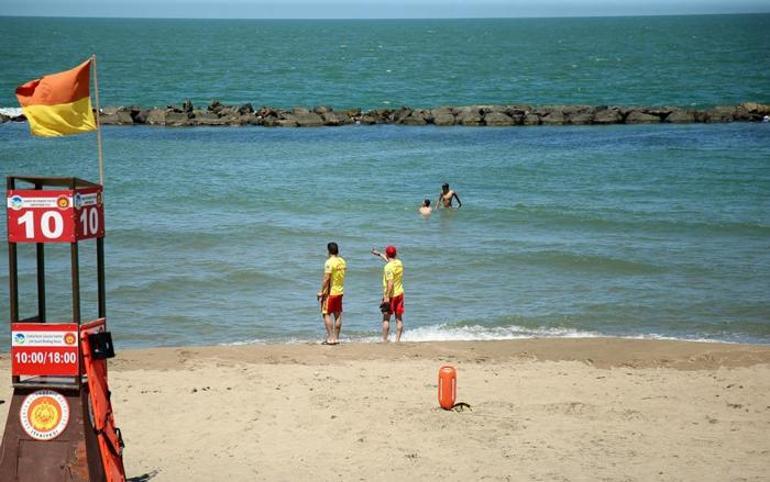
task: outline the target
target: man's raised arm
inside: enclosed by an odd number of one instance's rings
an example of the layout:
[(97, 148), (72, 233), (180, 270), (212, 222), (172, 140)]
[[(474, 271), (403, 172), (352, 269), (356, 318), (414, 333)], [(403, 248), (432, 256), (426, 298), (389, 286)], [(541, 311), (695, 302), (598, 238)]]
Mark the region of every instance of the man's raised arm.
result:
[(373, 248), (371, 251), (371, 254), (375, 256), (380, 257), (383, 261), (387, 262), (388, 260), (386, 256), (380, 252)]

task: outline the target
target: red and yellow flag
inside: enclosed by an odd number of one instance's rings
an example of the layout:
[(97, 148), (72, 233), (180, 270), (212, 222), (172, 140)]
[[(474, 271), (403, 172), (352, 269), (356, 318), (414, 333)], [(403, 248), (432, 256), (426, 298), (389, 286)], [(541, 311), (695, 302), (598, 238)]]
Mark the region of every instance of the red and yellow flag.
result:
[(70, 70), (45, 76), (28, 82), (16, 88), (16, 96), (29, 123), (31, 134), (45, 137), (75, 134), (96, 130), (96, 125), (90, 98), (90, 70), (92, 58)]

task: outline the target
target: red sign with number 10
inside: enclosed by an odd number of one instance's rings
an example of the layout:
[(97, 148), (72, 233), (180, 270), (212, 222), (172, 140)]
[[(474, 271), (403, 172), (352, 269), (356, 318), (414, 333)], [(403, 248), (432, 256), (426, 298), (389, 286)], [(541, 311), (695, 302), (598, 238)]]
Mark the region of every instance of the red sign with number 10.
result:
[(10, 190), (7, 194), (7, 221), (8, 241), (16, 243), (27, 242), (43, 243), (70, 242), (104, 236), (104, 213), (101, 187), (91, 187), (73, 190)]

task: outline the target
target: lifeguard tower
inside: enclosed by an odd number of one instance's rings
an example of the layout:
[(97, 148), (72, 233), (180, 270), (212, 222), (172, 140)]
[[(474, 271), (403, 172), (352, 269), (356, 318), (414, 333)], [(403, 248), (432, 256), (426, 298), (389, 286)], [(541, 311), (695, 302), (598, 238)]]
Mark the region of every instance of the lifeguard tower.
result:
[[(0, 449), (0, 482), (97, 481), (125, 481), (122, 457), (122, 437), (114, 422), (108, 385), (106, 359), (115, 356), (110, 333), (106, 331), (105, 272), (104, 263), (104, 207), (102, 186), (82, 179), (9, 176), (7, 180), (7, 221), (10, 289), (11, 373), (14, 392)], [(45, 246), (49, 243), (68, 243), (70, 247), (72, 316), (66, 321), (48, 321), (46, 313)], [(95, 239), (98, 301), (98, 318), (86, 321), (81, 320), (79, 241)], [(19, 243), (34, 243), (36, 251), (37, 314), (21, 319), (19, 311), (18, 247)]]

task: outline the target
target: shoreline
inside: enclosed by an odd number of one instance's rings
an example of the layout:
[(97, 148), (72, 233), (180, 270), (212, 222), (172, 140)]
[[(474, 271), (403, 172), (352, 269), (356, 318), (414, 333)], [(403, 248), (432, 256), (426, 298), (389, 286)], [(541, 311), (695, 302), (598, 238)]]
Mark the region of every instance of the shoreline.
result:
[[(537, 106), (523, 104), (511, 105), (487, 105), (449, 106), (430, 108), (382, 108), (366, 110), (359, 108), (336, 110), (327, 106), (284, 109), (265, 106), (255, 109), (251, 103), (228, 106), (214, 100), (205, 108), (197, 108), (187, 99), (179, 106), (170, 104), (164, 108), (135, 106), (104, 107), (100, 109), (99, 121), (103, 125), (141, 125), (175, 127), (219, 126), (308, 127), (387, 124), (415, 126), (433, 125), (440, 126), (483, 126), (498, 127), (552, 125), (605, 125), (624, 124), (766, 122), (770, 121), (770, 104), (751, 102), (705, 109), (691, 109), (672, 106), (559, 105)], [(0, 123), (26, 121), (25, 115), (7, 115), (0, 112)]]
[[(334, 346), (324, 346), (319, 343), (304, 342), (293, 344), (278, 343), (269, 344), (158, 347), (117, 350), (117, 357), (109, 363), (116, 369), (140, 369), (173, 368), (179, 361), (213, 359), (238, 363), (257, 364), (296, 363), (344, 363), (353, 361), (390, 359), (405, 360), (445, 359), (460, 362), (475, 362), (482, 357), (483, 361), (500, 362), (530, 361), (543, 362), (579, 362), (599, 368), (631, 367), (636, 368), (669, 368), (690, 370), (745, 367), (761, 364), (770, 364), (770, 346), (763, 345), (669, 340), (652, 340), (605, 337), (587, 338), (537, 338), (506, 340), (493, 340), (381, 343), (344, 343)], [(3, 354), (0, 358), (0, 367), (8, 355)]]
[[(444, 338), (440, 339), (414, 339), (406, 336), (406, 329), (401, 343), (413, 344), (436, 343), (453, 343), (464, 342), (468, 343), (485, 342), (512, 342), (532, 340), (580, 340), (601, 339), (616, 340), (677, 342), (701, 344), (716, 344), (764, 347), (770, 347), (770, 342), (766, 343), (748, 340), (738, 341), (704, 338), (679, 338), (674, 336), (654, 335), (613, 335), (590, 332), (567, 335), (547, 335), (537, 334), (515, 337)], [(301, 345), (313, 345), (323, 341), (322, 336), (313, 338), (294, 338), (258, 339), (210, 345), (185, 345), (135, 346), (125, 349), (138, 350), (161, 348), (208, 347), (244, 346)], [(381, 344), (381, 336), (375, 335), (350, 338), (342, 333), (341, 338), (342, 344)]]
[[(242, 480), (583, 480), (589, 475), (596, 480), (763, 480), (770, 469), (770, 440), (766, 435), (770, 422), (770, 346), (594, 338), (383, 344), (222, 346), (122, 350), (109, 364), (113, 407), (126, 444), (124, 459), (129, 480), (175, 481)], [(437, 405), (437, 370), (446, 363), (457, 367), (457, 400), (471, 404), (472, 410), (443, 411)], [(7, 354), (0, 361), (5, 376), (0, 381), (0, 399), (7, 400), (11, 393)], [(1, 403), (0, 425), (7, 420), (9, 403)]]
[[(606, 344), (630, 347), (636, 352), (638, 347), (656, 348), (649, 354), (682, 351), (696, 354), (713, 346), (717, 353), (740, 353), (770, 351), (770, 344), (710, 339), (684, 339), (669, 337), (655, 337), (596, 335), (592, 336), (537, 336), (514, 338), (419, 340), (403, 340), (397, 344), (392, 340), (384, 345), (378, 335), (365, 338), (347, 339), (343, 336), (340, 344), (335, 347), (326, 347), (321, 344), (323, 336), (316, 339), (261, 339), (252, 341), (212, 344), (182, 344), (151, 346), (136, 346), (122, 347), (118, 337), (115, 351), (118, 359), (136, 360), (143, 356), (167, 356), (168, 352), (179, 351), (194, 353), (198, 356), (210, 356), (215, 352), (232, 350), (239, 353), (249, 353), (249, 359), (256, 363), (261, 359), (257, 352), (264, 352), (265, 356), (279, 352), (296, 350), (304, 355), (306, 350), (318, 348), (330, 351), (323, 356), (332, 354), (334, 350), (345, 350), (340, 360), (350, 360), (358, 357), (366, 358), (365, 351), (370, 347), (383, 347), (371, 349), (383, 356), (391, 349), (394, 354), (416, 350), (420, 347), (427, 347), (423, 358), (437, 354), (441, 349), (452, 351), (469, 349), (477, 350), (477, 345), (482, 347), (480, 351), (490, 353), (501, 359), (500, 347), (505, 346), (514, 353), (532, 355), (533, 361), (588, 361), (589, 356), (582, 359), (558, 357), (547, 348), (552, 345), (567, 349), (566, 353), (584, 353), (593, 348), (606, 349)], [(0, 371), (4, 368), (3, 361), (9, 357), (11, 351), (0, 349)], [(534, 355), (527, 350), (533, 348), (538, 350)], [(770, 354), (766, 362), (770, 363)]]

